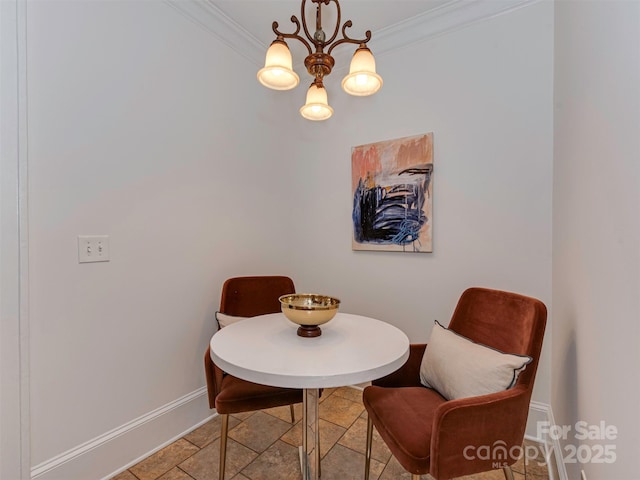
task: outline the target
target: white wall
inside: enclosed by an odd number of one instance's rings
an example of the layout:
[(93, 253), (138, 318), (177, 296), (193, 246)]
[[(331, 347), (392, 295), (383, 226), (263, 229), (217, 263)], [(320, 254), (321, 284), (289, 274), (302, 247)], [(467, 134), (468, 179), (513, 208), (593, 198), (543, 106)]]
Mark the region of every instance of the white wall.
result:
[[(67, 479), (104, 476), (208, 415), (202, 394), (171, 425), (161, 425), (127, 445), (66, 472), (61, 455), (203, 387), (202, 355), (211, 332), (222, 280), (231, 275), (272, 273), (291, 274), (300, 290), (324, 291), (342, 297), (345, 311), (375, 315), (404, 329), (413, 341), (426, 341), (434, 318), (447, 322), (462, 290), (473, 285), (503, 288), (539, 297), (550, 306), (552, 155), (552, 4), (540, 3), (377, 58), (386, 85), (377, 97), (350, 98), (339, 89), (340, 70), (326, 80), (336, 116), (322, 124), (306, 122), (298, 114), (306, 85), (292, 92), (268, 92), (255, 81), (256, 68), (162, 2), (28, 2), (29, 201), (32, 464), (49, 479), (65, 470)], [(369, 253), (351, 251), (350, 148), (355, 145), (433, 131), (435, 144), (434, 210), (434, 254)], [(111, 263), (78, 265), (76, 237), (81, 234), (108, 234), (111, 238)], [(547, 341), (534, 398), (549, 402), (549, 345)]]
[[(344, 72), (333, 73), (325, 82), (335, 112), (332, 118), (319, 125), (300, 120), (298, 136), (301, 148), (297, 177), (304, 180), (303, 202), (298, 207), (300, 224), (295, 275), (302, 290), (325, 291), (342, 298), (344, 311), (374, 315), (403, 329), (413, 341), (427, 341), (434, 319), (448, 322), (461, 291), (473, 285), (510, 290), (537, 297), (550, 306), (551, 290), (552, 92), (553, 4), (542, 2), (377, 58), (378, 70), (386, 83), (374, 97), (357, 98), (346, 95), (339, 86)], [(351, 251), (351, 146), (428, 132), (434, 132), (434, 231), (433, 254), (358, 252)], [(547, 341), (534, 398), (548, 404), (549, 345)], [(332, 141), (317, 142), (322, 137)]]
[[(617, 458), (615, 463), (567, 463), (569, 478), (578, 478), (580, 468), (584, 469), (589, 479), (627, 480), (638, 477), (640, 468), (638, 453), (640, 449), (639, 376), (634, 370), (640, 363), (638, 344), (640, 335), (640, 177), (640, 2), (579, 2), (559, 1), (555, 9), (555, 142), (553, 248), (553, 340), (552, 403), (557, 423), (573, 428), (563, 443), (567, 455), (573, 447), (584, 444), (585, 454), (597, 455), (600, 446), (612, 445)], [(575, 424), (578, 420), (596, 426), (602, 421), (618, 429), (618, 438), (581, 441), (575, 437)]]
[[(223, 279), (234, 274), (291, 273), (283, 259), (289, 246), (282, 233), (280, 212), (288, 200), (281, 193), (286, 186), (282, 172), (294, 158), (274, 154), (279, 139), (252, 121), (253, 110), (266, 101), (255, 88), (255, 68), (163, 2), (28, 2), (29, 202), (32, 465), (45, 474), (52, 459), (204, 386), (202, 357), (214, 327), (213, 317)], [(177, 423), (158, 431), (149, 431), (143, 441), (101, 463), (96, 460), (87, 472), (74, 471), (65, 478), (100, 478), (210, 415), (202, 394)], [(77, 264), (77, 236), (81, 234), (110, 234), (110, 263)]]

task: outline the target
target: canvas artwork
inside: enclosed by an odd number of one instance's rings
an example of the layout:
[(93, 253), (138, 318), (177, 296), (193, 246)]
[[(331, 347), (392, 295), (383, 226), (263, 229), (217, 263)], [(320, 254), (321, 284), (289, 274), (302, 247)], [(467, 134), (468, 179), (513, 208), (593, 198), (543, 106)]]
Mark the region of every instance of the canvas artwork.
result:
[(352, 242), (352, 250), (368, 250), (410, 252), (432, 252), (432, 231), (433, 227), (432, 210), (433, 166), (433, 133), (425, 134), (353, 147), (352, 152), (353, 233)]

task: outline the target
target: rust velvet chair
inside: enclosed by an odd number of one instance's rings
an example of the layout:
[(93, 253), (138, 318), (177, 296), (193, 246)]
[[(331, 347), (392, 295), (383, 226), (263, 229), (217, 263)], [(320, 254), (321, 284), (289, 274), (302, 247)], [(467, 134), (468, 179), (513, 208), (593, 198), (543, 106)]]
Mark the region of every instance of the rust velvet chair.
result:
[[(476, 396), (448, 399), (432, 388), (428, 388), (421, 382), (422, 374), (428, 356), (424, 355), (430, 344), (436, 352), (433, 332), (428, 344), (411, 344), (409, 360), (397, 371), (376, 381), (364, 389), (363, 400), (368, 416), (365, 470), (365, 479), (369, 478), (373, 425), (397, 460), (417, 480), (424, 474), (429, 474), (438, 480), (442, 480), (502, 468), (507, 480), (514, 479), (510, 466), (518, 459), (509, 452), (521, 453), (530, 400), (542, 345), (547, 315), (545, 305), (536, 299), (509, 292), (479, 288), (470, 288), (461, 295), (447, 330), (437, 324), (432, 327), (459, 341), (498, 356), (503, 352), (527, 359), (525, 365), (518, 375), (511, 371), (511, 384), (506, 389)], [(456, 364), (459, 359), (447, 358), (446, 349), (442, 365)], [(490, 455), (476, 454), (479, 447), (489, 448)], [(487, 349), (476, 344), (492, 347)]]
[[(222, 421), (219, 472), (219, 479), (224, 480), (229, 414), (264, 409), (273, 407), (290, 405), (292, 424), (294, 420), (293, 404), (303, 402), (303, 391), (299, 389), (282, 388), (262, 385), (243, 380), (225, 373), (212, 361), (208, 347), (204, 359), (209, 405), (211, 409), (215, 408)], [(250, 317), (282, 311), (278, 297), (295, 292), (294, 282), (287, 276), (248, 276), (230, 278), (223, 283), (219, 311), (228, 318)]]

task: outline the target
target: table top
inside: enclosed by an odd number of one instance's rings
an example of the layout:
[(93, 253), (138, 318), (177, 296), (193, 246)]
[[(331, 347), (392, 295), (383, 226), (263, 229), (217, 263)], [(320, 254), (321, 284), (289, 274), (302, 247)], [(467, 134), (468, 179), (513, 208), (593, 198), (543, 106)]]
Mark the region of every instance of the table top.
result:
[(338, 312), (332, 320), (322, 326), (322, 336), (311, 338), (299, 337), (296, 332), (299, 326), (289, 321), (281, 312), (249, 318), (232, 324), (214, 333), (210, 343), (212, 360), (223, 370), (239, 378), (261, 384), (292, 388), (327, 388), (358, 384), (379, 378), (395, 371), (405, 363), (409, 355), (409, 340), (401, 330), (385, 322), (368, 317)]

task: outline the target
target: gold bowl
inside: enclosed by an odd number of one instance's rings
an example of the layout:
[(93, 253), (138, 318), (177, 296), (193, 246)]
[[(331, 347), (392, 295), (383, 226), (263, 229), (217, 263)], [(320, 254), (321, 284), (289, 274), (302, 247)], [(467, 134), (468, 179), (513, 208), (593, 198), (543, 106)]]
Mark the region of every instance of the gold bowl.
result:
[(299, 325), (297, 335), (305, 337), (316, 337), (322, 334), (319, 326), (331, 320), (336, 314), (339, 308), (340, 300), (334, 297), (317, 294), (304, 294), (290, 294), (279, 297), (282, 313), (292, 322)]

